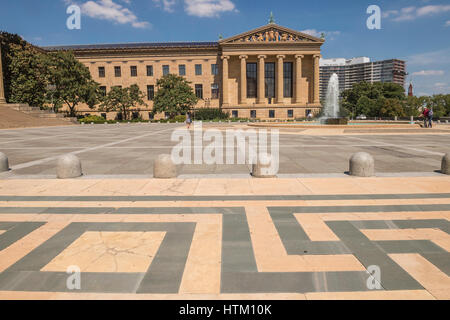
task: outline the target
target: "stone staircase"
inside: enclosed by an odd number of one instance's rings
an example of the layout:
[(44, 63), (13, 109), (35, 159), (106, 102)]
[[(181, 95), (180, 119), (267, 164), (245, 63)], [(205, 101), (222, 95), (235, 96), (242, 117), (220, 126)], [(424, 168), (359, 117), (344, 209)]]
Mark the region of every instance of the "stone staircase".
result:
[(60, 113), (56, 113), (52, 110), (42, 110), (38, 107), (32, 107), (27, 104), (9, 104), (3, 105), (13, 109), (14, 110), (27, 114), (36, 118), (48, 118), (59, 119), (70, 122), (75, 123), (77, 123), (77, 119), (72, 117), (65, 117), (64, 114)]

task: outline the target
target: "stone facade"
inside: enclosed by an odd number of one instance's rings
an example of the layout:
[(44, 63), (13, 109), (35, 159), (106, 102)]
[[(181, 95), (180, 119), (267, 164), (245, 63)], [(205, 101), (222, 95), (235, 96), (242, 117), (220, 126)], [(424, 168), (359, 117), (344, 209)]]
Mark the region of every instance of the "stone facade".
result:
[[(136, 83), (145, 94), (149, 85), (153, 86), (156, 94), (156, 82), (163, 74), (163, 68), (169, 68), (169, 73), (180, 74), (180, 65), (185, 67), (185, 76), (195, 90), (196, 85), (202, 87), (202, 97), (195, 108), (221, 108), (233, 116), (243, 118), (274, 119), (304, 118), (309, 112), (314, 113), (320, 112), (319, 85), (319, 69), (320, 49), (325, 40), (273, 24), (268, 25), (218, 42), (105, 45), (54, 47), (44, 48), (49, 51), (62, 50), (72, 50), (79, 61), (88, 67), (94, 79), (108, 91), (114, 86), (128, 86)], [(257, 75), (256, 94), (248, 95), (247, 64), (253, 64)], [(136, 110), (144, 120), (153, 117), (157, 119), (164, 118), (163, 114), (152, 115), (153, 103), (152, 99), (146, 99), (147, 106), (141, 106)], [(81, 104), (77, 110), (82, 114), (102, 114)], [(116, 113), (107, 113), (107, 119), (116, 119)], [(121, 75), (116, 76), (114, 67), (120, 67)], [(269, 89), (266, 81), (272, 81)], [(152, 72), (148, 72), (148, 67), (152, 67)], [(104, 68), (104, 73), (98, 68)], [(286, 86), (291, 87), (286, 92)]]

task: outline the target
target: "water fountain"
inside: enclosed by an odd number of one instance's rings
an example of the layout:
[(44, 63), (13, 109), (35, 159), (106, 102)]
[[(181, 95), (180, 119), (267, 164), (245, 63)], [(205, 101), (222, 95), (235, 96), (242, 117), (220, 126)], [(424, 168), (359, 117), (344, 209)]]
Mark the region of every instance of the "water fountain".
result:
[(347, 125), (347, 119), (338, 117), (340, 113), (339, 98), (339, 81), (338, 76), (335, 72), (330, 78), (328, 85), (325, 104), (323, 111), (323, 115), (320, 119), (321, 124), (328, 124)]

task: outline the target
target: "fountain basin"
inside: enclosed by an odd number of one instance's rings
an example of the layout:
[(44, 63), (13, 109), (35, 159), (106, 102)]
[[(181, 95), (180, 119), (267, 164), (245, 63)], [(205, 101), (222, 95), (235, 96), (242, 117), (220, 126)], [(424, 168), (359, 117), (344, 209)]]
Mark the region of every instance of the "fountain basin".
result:
[(348, 125), (348, 119), (346, 118), (324, 118), (326, 119), (321, 119), (320, 123), (324, 125)]

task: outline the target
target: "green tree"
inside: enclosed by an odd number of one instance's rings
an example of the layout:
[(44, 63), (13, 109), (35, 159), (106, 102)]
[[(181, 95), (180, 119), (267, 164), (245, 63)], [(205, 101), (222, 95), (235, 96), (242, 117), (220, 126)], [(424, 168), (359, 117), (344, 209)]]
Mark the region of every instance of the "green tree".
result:
[(168, 74), (157, 81), (157, 87), (158, 89), (154, 99), (154, 112), (168, 112), (171, 119), (178, 115), (188, 112), (199, 100), (196, 96), (188, 81), (183, 77), (171, 74)]
[(72, 52), (58, 52), (48, 54), (47, 63), (50, 83), (56, 87), (52, 97), (58, 101), (63, 101), (68, 107), (70, 116), (76, 116), (76, 107), (82, 103), (87, 103), (92, 109), (98, 102), (98, 95), (96, 94), (98, 85), (92, 79), (89, 69), (77, 60), (74, 56)]
[(47, 91), (47, 86), (49, 82), (49, 78), (46, 55), (34, 49), (34, 48), (27, 44), (23, 46), (16, 44), (10, 44), (9, 49), (9, 60), (10, 62), (7, 68), (8, 70), (9, 81), (8, 88), (8, 101), (14, 103), (26, 103), (32, 106), (37, 106), (42, 107), (46, 103)]
[(107, 112), (114, 111), (122, 113), (124, 120), (128, 120), (130, 114), (131, 108), (141, 105), (146, 106), (144, 99), (145, 95), (140, 91), (139, 87), (135, 83), (129, 87), (124, 88), (118, 87), (113, 87), (104, 98), (99, 108), (100, 111), (105, 111)]
[(406, 116), (405, 112), (404, 111), (402, 101), (396, 98), (385, 98), (380, 110), (379, 116), (382, 117), (396, 117), (394, 116), (402, 117)]

